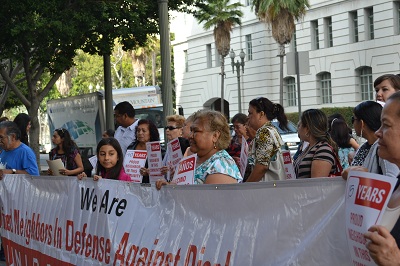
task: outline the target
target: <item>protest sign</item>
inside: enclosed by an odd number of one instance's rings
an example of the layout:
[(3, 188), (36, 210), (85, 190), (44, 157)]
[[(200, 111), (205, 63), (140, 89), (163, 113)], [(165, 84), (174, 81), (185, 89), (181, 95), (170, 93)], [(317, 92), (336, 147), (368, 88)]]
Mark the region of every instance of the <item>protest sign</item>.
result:
[(283, 149), (282, 154), (284, 161), (284, 165), (286, 177), (286, 179), (296, 179), (296, 175), (294, 169), (291, 157), (290, 151), (286, 150), (284, 150)]
[(126, 173), (130, 176), (132, 181), (137, 183), (141, 183), (143, 178), (143, 177), (140, 173), (140, 168), (146, 167), (145, 166), (147, 155), (147, 151), (139, 150), (127, 150), (127, 151), (124, 158), (123, 166)]
[(194, 154), (189, 156), (182, 159), (179, 163), (176, 169), (172, 182), (178, 185), (187, 185), (194, 184), (194, 173), (196, 165), (197, 155), (198, 154)]
[(385, 176), (363, 172), (351, 171), (347, 180), (346, 195), (346, 210), (345, 214), (346, 222), (346, 231), (350, 252), (354, 265), (376, 265), (370, 256), (368, 251), (365, 246), (367, 242), (364, 235), (372, 225), (379, 223), (380, 219), (381, 219), (396, 183), (397, 179)]
[(152, 142), (147, 142), (146, 145), (147, 152), (148, 156), (147, 158), (148, 162), (149, 178), (150, 182), (154, 182), (159, 179), (164, 177), (161, 173), (161, 168), (163, 165), (162, 159), (161, 146), (160, 141), (156, 141)]

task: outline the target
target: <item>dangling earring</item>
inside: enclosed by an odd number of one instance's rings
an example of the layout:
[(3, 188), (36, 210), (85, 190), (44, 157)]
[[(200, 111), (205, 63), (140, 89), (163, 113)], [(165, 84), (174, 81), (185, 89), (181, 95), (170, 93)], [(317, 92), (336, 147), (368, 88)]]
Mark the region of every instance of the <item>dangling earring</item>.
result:
[(214, 148), (215, 150), (217, 148), (216, 145), (217, 144), (213, 142)]
[(361, 132), (360, 137), (363, 138), (363, 128), (361, 128)]

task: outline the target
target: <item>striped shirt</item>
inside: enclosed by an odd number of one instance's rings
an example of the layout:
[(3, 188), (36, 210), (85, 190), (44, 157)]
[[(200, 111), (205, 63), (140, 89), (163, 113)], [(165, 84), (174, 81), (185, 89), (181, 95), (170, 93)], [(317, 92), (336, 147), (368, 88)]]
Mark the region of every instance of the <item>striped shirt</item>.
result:
[(294, 163), (295, 172), (298, 179), (301, 178), (311, 178), (311, 168), (313, 160), (320, 160), (329, 162), (332, 166), (330, 174), (334, 174), (336, 169), (335, 162), (335, 156), (334, 152), (328, 143), (324, 141), (320, 141), (313, 146), (309, 149), (304, 150), (297, 158)]

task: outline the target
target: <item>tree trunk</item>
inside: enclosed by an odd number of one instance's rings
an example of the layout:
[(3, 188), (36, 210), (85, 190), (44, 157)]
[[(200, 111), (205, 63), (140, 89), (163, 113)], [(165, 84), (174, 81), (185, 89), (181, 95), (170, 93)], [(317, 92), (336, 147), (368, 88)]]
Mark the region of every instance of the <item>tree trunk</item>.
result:
[(284, 44), (280, 44), (279, 46), (280, 54), (279, 52), (280, 62), (280, 95), (280, 99), (279, 104), (283, 106), (283, 68), (285, 52), (285, 48)]
[(27, 108), (28, 114), (31, 119), (31, 128), (29, 134), (29, 144), (36, 156), (37, 162), (39, 169), (39, 171), (41, 171), (40, 166), (40, 159), (39, 146), (40, 124), (38, 117), (38, 112), (40, 103), (37, 97), (34, 97), (31, 101), (31, 105)]

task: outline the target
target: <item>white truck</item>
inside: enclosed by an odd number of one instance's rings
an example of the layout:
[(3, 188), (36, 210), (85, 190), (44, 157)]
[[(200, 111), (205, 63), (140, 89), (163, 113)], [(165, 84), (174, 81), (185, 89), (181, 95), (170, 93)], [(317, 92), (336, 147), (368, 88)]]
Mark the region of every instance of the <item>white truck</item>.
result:
[[(95, 153), (96, 147), (102, 136), (102, 133), (105, 129), (105, 105), (103, 91), (86, 94), (47, 101), (47, 112), (49, 121), (50, 133), (51, 135), (55, 129), (63, 127), (67, 129), (76, 143), (81, 150), (83, 156), (89, 156)], [(165, 124), (161, 96), (161, 89), (157, 86), (140, 87), (117, 89), (112, 90), (113, 98), (113, 106), (123, 101), (128, 101), (134, 106), (137, 119), (148, 119), (153, 121), (159, 129), (161, 141), (164, 141), (164, 128)], [(179, 113), (183, 115), (181, 107)]]

